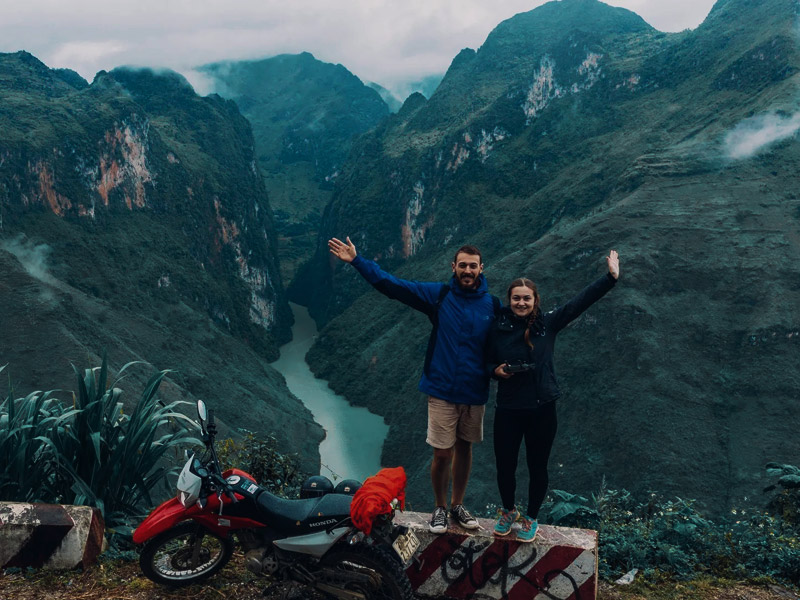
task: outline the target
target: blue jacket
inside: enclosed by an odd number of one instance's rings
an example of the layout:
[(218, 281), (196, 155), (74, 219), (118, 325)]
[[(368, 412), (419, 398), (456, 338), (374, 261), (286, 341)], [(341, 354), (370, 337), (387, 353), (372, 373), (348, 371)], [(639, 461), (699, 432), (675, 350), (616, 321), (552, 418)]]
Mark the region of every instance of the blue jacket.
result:
[(358, 255), (351, 264), (375, 289), (384, 294), (428, 315), (435, 323), (429, 342), (424, 371), (419, 383), (419, 390), (428, 395), (456, 404), (481, 405), (487, 403), (490, 379), (484, 371), (484, 347), (488, 333), (494, 318), (494, 301), (488, 290), (488, 285), (483, 275), (479, 276), (477, 290), (463, 290), (453, 277), (449, 284), (450, 290), (436, 307), (445, 284), (441, 283), (409, 281), (397, 278), (384, 271), (375, 263)]

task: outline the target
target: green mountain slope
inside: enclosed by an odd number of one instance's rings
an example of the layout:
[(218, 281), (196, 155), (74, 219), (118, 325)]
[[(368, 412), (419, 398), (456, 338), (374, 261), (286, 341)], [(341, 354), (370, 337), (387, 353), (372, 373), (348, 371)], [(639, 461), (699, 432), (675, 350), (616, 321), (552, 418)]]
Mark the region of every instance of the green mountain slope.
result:
[[(791, 136), (751, 157), (731, 161), (727, 135), (736, 127), (751, 127), (754, 140), (772, 135), (749, 118), (764, 114), (789, 123), (798, 103), (797, 4), (788, 0), (719, 2), (699, 29), (676, 34), (658, 33), (632, 13), (591, 0), (552, 2), (500, 24), (478, 51), (462, 50), (431, 99), (412, 95), (398, 113), (359, 140), (343, 170), (323, 222), (318, 253), (299, 281), (317, 319), (327, 325), (309, 356), (316, 371), (350, 399), (385, 415), (392, 428), (383, 454), (386, 464), (407, 464), (414, 497), (429, 498), (428, 451), (424, 443), (425, 407), (416, 388), (429, 327), (425, 318), (372, 292), (353, 271), (331, 263), (322, 241), (329, 236), (350, 235), (361, 253), (403, 277), (424, 280), (446, 280), (452, 253), (462, 243), (476, 243), (483, 251), (493, 293), (503, 295), (505, 282), (523, 273), (538, 282), (546, 309), (563, 302), (603, 271), (603, 255), (612, 247), (621, 251), (623, 279), (611, 294), (562, 334), (556, 359), (565, 394), (559, 405), (560, 431), (551, 461), (553, 486), (578, 491), (596, 490), (603, 475), (614, 485), (640, 491), (654, 489), (702, 499), (716, 509), (755, 493), (765, 461), (790, 459), (796, 452), (798, 357), (800, 202), (793, 189), (799, 149)], [(490, 409), (487, 413), (488, 440), (476, 448), (472, 502), (495, 501)]]
[[(106, 349), (117, 366), (137, 357), (161, 368), (176, 368), (183, 392), (205, 397), (237, 426), (277, 432), (288, 446), (290, 430), (302, 431), (309, 457), (317, 456), (313, 443), (322, 432), (265, 361), (277, 356), (277, 346), (288, 338), (291, 319), (277, 266), (276, 243), (268, 199), (256, 165), (251, 128), (234, 103), (215, 96), (200, 98), (179, 74), (123, 69), (99, 73), (91, 85), (68, 72), (50, 69), (26, 52), (0, 55), (0, 233), (5, 251), (2, 288), (5, 338), (0, 364), (7, 363), (19, 389), (58, 387), (70, 379), (69, 362), (82, 363)], [(44, 279), (29, 282), (11, 256), (27, 256), (39, 248), (29, 262)], [(254, 382), (256, 372), (266, 379)]]
[(282, 55), (258, 61), (226, 62), (203, 66), (199, 70), (212, 78), (221, 94), (236, 101), (242, 112), (252, 124), (259, 164), (277, 219), (278, 232), (281, 237), (281, 263), (286, 282), (290, 281), (299, 262), (307, 260), (312, 252), (323, 208), (329, 202), (332, 188), (350, 149), (352, 136), (365, 132), (389, 114), (389, 109), (376, 91), (365, 85), (344, 67), (318, 61), (309, 52), (296, 55)]

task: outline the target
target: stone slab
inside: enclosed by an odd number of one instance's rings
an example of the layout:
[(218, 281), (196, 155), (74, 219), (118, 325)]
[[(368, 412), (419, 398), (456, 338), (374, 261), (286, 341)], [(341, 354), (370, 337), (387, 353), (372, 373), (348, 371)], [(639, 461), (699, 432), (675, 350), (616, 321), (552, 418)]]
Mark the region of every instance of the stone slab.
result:
[(29, 567), (51, 569), (68, 569), (87, 566), (94, 563), (103, 549), (104, 537), (104, 522), (98, 509), (83, 506), (0, 502), (0, 568), (15, 567)]
[(493, 600), (595, 600), (597, 593), (597, 532), (589, 530), (540, 525), (536, 539), (529, 543), (516, 541), (517, 524), (508, 536), (493, 536), (494, 519), (479, 519), (480, 530), (467, 530), (451, 524), (447, 533), (438, 535), (428, 532), (429, 514), (409, 512), (399, 513), (395, 517), (395, 523), (409, 526), (421, 541), (416, 560), (406, 570), (418, 597), (440, 600), (448, 599)]

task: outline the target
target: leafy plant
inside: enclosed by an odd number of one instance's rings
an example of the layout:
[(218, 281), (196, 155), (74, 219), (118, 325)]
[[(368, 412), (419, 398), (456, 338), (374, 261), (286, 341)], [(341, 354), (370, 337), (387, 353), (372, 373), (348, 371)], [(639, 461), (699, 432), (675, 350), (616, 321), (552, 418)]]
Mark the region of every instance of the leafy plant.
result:
[(590, 507), (586, 498), (560, 490), (552, 490), (553, 500), (549, 506), (550, 519), (554, 522), (560, 522), (574, 519), (578, 519), (585, 516), (596, 516), (596, 510)]
[(773, 477), (778, 477), (777, 482), (766, 487), (763, 491), (768, 492), (782, 488), (769, 502), (768, 507), (771, 513), (779, 516), (785, 521), (796, 528), (800, 528), (800, 468), (790, 465), (771, 462), (766, 465), (766, 475)]
[[(14, 400), (10, 394), (0, 405), (0, 462), (4, 467), (0, 474), (0, 498), (14, 500), (33, 502), (56, 498), (58, 494), (55, 490), (58, 473), (53, 461), (49, 459), (49, 449), (45, 437), (64, 412), (60, 403), (51, 397), (52, 392), (43, 393), (36, 391), (23, 398)], [(6, 367), (0, 367), (1, 371)]]
[(299, 457), (295, 454), (283, 454), (277, 450), (277, 440), (272, 436), (258, 436), (251, 431), (243, 430), (244, 436), (239, 442), (229, 438), (222, 443), (219, 453), (219, 459), (224, 468), (236, 467), (248, 472), (261, 484), (269, 488), (271, 492), (284, 497), (297, 497), (301, 485), (307, 476), (299, 467)]
[(9, 397), (0, 407), (0, 458), (6, 459), (0, 478), (0, 491), (6, 500), (58, 502), (94, 506), (100, 509), (108, 525), (123, 532), (128, 529), (128, 523), (154, 504), (153, 496), (170, 471), (162, 462), (166, 452), (184, 445), (201, 443), (193, 435), (195, 427), (191, 420), (176, 410), (180, 401), (165, 405), (156, 399), (156, 393), (167, 371), (161, 371), (151, 376), (131, 415), (125, 414), (121, 400), (122, 390), (116, 385), (134, 363), (127, 363), (120, 371), (117, 379), (109, 385), (107, 361), (104, 357), (101, 367), (80, 372), (75, 368), (78, 394), (73, 394), (73, 407), (52, 399), (52, 392), (35, 392), (24, 398), (13, 400)]
[(635, 499), (628, 491), (607, 489), (605, 485), (589, 499), (554, 489), (543, 507), (542, 522), (568, 526), (588, 527), (599, 531), (599, 572), (603, 578), (612, 580), (636, 567), (649, 579), (663, 575), (686, 581), (702, 575), (729, 578), (752, 578), (762, 576), (797, 585), (800, 581), (800, 532), (782, 517), (760, 510), (733, 508), (727, 517), (713, 520), (702, 513), (694, 501), (680, 498), (666, 499), (655, 493), (649, 494), (644, 501)]

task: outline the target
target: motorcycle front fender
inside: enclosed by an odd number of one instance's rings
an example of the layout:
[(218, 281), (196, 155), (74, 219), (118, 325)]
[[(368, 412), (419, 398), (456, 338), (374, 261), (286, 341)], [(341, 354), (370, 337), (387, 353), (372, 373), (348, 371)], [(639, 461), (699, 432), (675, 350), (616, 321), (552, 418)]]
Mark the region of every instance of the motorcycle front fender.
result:
[(133, 535), (133, 541), (137, 544), (141, 544), (172, 527), (178, 523), (187, 519), (197, 512), (196, 507), (187, 508), (182, 505), (175, 496), (160, 505), (150, 513), (146, 519), (138, 526)]

